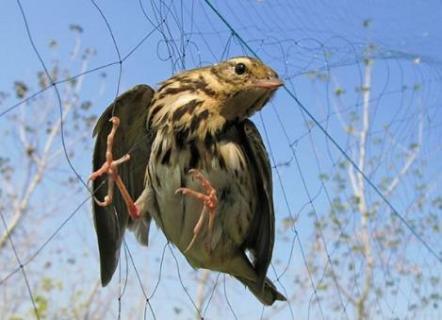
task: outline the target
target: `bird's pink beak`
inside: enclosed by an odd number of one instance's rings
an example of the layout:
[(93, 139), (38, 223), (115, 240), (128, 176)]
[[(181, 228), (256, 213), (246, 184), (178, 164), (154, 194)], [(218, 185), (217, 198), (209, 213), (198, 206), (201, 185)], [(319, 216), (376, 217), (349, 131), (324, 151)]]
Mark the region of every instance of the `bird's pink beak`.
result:
[(275, 89), (283, 85), (283, 82), (280, 80), (276, 78), (272, 78), (274, 79), (268, 79), (258, 80), (253, 83), (254, 86), (258, 88), (271, 89)]

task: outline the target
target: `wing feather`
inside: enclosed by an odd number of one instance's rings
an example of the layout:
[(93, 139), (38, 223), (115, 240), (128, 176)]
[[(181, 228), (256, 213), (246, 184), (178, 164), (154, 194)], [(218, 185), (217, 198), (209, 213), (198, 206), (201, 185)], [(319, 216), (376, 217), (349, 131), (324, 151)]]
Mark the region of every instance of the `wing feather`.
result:
[(275, 232), (274, 227), (275, 222), (272, 189), (272, 174), (268, 155), (259, 132), (251, 120), (246, 120), (240, 123), (240, 131), (242, 134), (242, 140), (251, 170), (254, 172), (255, 182), (258, 192), (257, 199), (258, 203), (257, 208), (252, 221), (249, 233), (244, 244), (245, 248), (251, 251), (254, 258), (253, 265), (259, 280), (259, 284), (263, 287), (265, 283), (266, 275), (272, 256)]
[[(133, 199), (137, 199), (143, 190), (145, 173), (149, 159), (153, 133), (145, 127), (147, 115), (154, 91), (153, 89), (146, 85), (138, 85), (119, 96), (103, 113), (99, 119), (93, 131), (93, 136), (97, 136), (93, 156), (93, 165), (94, 171), (100, 168), (105, 161), (105, 157), (107, 137), (113, 125), (109, 120), (112, 116), (120, 117), (120, 125), (116, 133), (113, 145), (113, 156), (115, 160), (129, 152), (132, 159), (118, 167), (119, 174)], [(126, 227), (131, 224), (126, 206), (117, 188), (115, 187), (113, 202), (109, 207), (98, 206), (94, 201), (93, 208), (94, 221), (97, 235), (100, 256), (101, 276), (102, 286), (107, 285), (111, 279), (118, 263), (121, 245)], [(103, 200), (107, 193), (107, 175), (103, 175), (95, 180), (93, 184), (95, 198)], [(151, 217), (143, 217), (147, 226), (147, 232)]]

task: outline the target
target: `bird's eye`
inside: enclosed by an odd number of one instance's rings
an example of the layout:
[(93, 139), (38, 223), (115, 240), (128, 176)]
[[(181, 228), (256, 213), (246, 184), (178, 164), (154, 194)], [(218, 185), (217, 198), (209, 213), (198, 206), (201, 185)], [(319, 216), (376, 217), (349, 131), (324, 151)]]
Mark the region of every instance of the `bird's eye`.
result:
[(241, 75), (245, 73), (247, 69), (244, 63), (239, 63), (235, 65), (235, 73), (239, 75)]

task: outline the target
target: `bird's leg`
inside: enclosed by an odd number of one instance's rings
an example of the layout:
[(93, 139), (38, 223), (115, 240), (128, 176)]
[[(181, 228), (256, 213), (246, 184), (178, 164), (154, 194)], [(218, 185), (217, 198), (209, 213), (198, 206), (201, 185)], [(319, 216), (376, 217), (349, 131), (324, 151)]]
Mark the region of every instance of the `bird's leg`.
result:
[(98, 177), (104, 174), (108, 174), (108, 191), (103, 201), (100, 201), (94, 197), (95, 202), (100, 206), (107, 206), (111, 204), (113, 199), (114, 183), (116, 184), (128, 209), (130, 216), (134, 219), (140, 218), (140, 213), (138, 208), (131, 197), (121, 178), (118, 174), (118, 166), (121, 164), (130, 160), (130, 155), (127, 154), (116, 160), (113, 160), (112, 148), (115, 135), (120, 122), (119, 118), (114, 116), (108, 121), (112, 122), (112, 128), (107, 138), (106, 160), (103, 164), (101, 168), (92, 173), (89, 179), (93, 181)]
[(208, 216), (208, 233), (209, 245), (212, 237), (212, 232), (214, 223), (215, 215), (216, 217), (217, 199), (216, 190), (212, 186), (208, 180), (202, 175), (200, 171), (193, 169), (192, 168), (189, 172), (201, 185), (206, 192), (206, 194), (198, 192), (188, 188), (177, 188), (176, 193), (180, 192), (184, 195), (187, 195), (201, 201), (203, 204), (203, 208), (199, 219), (195, 226), (193, 231), (194, 235), (191, 241), (187, 247), (185, 251), (186, 252), (192, 247), (203, 226), (204, 221), (207, 214)]

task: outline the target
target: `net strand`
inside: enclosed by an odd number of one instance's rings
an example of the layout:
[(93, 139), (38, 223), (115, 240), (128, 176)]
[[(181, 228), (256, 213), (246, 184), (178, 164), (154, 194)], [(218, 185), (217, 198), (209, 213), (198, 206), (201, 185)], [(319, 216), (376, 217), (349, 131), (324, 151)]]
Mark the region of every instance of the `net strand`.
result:
[[(353, 167), (363, 178), (375, 192), (387, 205), (392, 212), (406, 227), (414, 236), (428, 251), (438, 262), (442, 264), (442, 257), (430, 245), (425, 239), (423, 239), (404, 217), (399, 213), (393, 205), (383, 194), (379, 189), (363, 171), (359, 167), (352, 159), (349, 155), (337, 142), (330, 134), (296, 96), (288, 87), (284, 85), (283, 88), (285, 92), (289, 95), (302, 110), (315, 124), (326, 137), (331, 142)], [(204, 1), (229, 29), (235, 36), (245, 47), (252, 54), (256, 57), (259, 58), (256, 52), (249, 45), (238, 33), (222, 14), (217, 10), (209, 0), (204, 0)]]
[[(7, 237), (12, 249), (16, 260), (19, 265), (19, 269), (22, 273), (23, 279), (25, 283), (29, 297), (31, 301), (33, 308), (34, 315), (37, 320), (40, 320), (40, 316), (35, 300), (30, 284), (28, 278), (27, 274), (25, 270), (25, 266), (22, 263), (17, 251), (14, 243), (10, 234), (8, 232)], [(6, 221), (3, 215), (3, 213), (1, 210), (0, 215), (5, 230), (9, 229), (8, 228)]]

